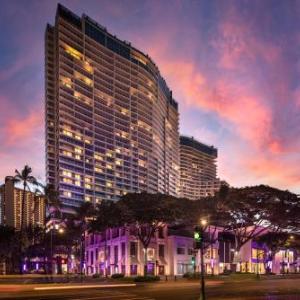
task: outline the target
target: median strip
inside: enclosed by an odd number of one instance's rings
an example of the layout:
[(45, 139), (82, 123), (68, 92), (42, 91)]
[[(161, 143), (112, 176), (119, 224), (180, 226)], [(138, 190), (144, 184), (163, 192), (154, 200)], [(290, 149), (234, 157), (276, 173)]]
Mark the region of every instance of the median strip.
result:
[(105, 285), (78, 285), (60, 286), (52, 286), (36, 287), (32, 289), (35, 290), (49, 290), (74, 289), (80, 289), (99, 288), (105, 288), (124, 287), (132, 287), (137, 285), (135, 284), (109, 284)]

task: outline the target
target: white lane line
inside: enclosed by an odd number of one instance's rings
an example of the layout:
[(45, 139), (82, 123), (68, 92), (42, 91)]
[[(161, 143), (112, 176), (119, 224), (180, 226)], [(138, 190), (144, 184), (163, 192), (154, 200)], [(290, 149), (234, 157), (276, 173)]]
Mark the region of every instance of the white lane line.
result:
[(51, 290), (70, 289), (80, 289), (99, 288), (105, 288), (124, 287), (132, 287), (137, 285), (135, 284), (108, 284), (106, 285), (88, 285), (84, 286), (80, 285), (64, 286), (59, 286), (51, 287), (45, 286), (47, 287), (36, 287), (32, 289), (34, 290)]
[(154, 298), (142, 297), (135, 297), (133, 298), (125, 298), (121, 300), (156, 300)]
[[(123, 294), (125, 295), (109, 295), (93, 297), (83, 298), (77, 298), (72, 300), (91, 300), (104, 299), (108, 299), (120, 297), (126, 297), (124, 296), (128, 297), (130, 295)], [(123, 300), (122, 298), (121, 300)]]

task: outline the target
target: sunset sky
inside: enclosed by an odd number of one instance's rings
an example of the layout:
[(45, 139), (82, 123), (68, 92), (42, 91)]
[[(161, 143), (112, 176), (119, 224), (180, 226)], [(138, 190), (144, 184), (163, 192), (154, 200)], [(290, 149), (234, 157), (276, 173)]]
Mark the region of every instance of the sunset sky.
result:
[[(181, 133), (193, 136), (203, 142), (219, 148), (218, 175), (234, 186), (266, 184), (300, 193), (300, 1), (258, 0), (245, 1), (213, 0), (201, 1), (192, 0), (112, 1), (73, 0), (60, 2), (78, 15), (85, 13), (123, 40), (129, 41), (136, 47), (151, 56), (158, 66), (179, 104)], [(0, 25), (0, 183), (8, 175), (13, 175), (15, 168), (21, 169), (26, 163), (33, 167), (34, 174), (42, 181), (45, 175), (44, 134), (44, 33), (47, 23), (54, 23), (57, 1), (1, 1)]]

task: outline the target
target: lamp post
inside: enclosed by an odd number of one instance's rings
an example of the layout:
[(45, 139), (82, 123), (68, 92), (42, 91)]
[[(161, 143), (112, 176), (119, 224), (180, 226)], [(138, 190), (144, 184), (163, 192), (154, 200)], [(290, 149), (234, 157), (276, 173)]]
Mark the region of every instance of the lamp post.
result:
[(64, 233), (64, 229), (57, 224), (52, 224), (50, 228), (50, 251), (51, 267), (51, 276), (53, 276), (53, 270), (54, 272), (53, 267), (53, 231), (55, 230), (59, 233), (61, 234)]
[(201, 224), (200, 229), (201, 235), (202, 237), (200, 243), (200, 248), (201, 266), (201, 299), (204, 300), (205, 300), (205, 287), (204, 270), (204, 245), (203, 241), (204, 237), (204, 227), (207, 225), (207, 221), (204, 219), (202, 219), (200, 223)]
[(205, 294), (205, 287), (204, 268), (204, 234), (205, 228), (207, 224), (207, 220), (203, 219), (201, 219), (200, 224), (200, 226), (196, 226), (195, 229), (194, 233), (195, 247), (196, 249), (200, 249), (201, 270), (201, 300), (205, 300), (206, 299)]

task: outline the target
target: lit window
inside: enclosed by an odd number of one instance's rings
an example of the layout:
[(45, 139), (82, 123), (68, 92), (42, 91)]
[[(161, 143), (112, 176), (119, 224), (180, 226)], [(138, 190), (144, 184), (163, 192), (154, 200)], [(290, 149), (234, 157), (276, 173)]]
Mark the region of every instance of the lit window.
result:
[(91, 201), (91, 196), (85, 196), (85, 201)]
[(64, 169), (63, 174), (65, 176), (72, 177), (72, 173), (68, 171), (65, 171)]
[(72, 132), (65, 130), (63, 130), (63, 134), (71, 137), (73, 136)]
[(81, 186), (81, 185), (80, 181), (75, 181), (75, 185), (77, 186)]
[(69, 54), (75, 58), (79, 60), (82, 60), (83, 59), (83, 55), (77, 50), (69, 46), (66, 46), (65, 51)]
[(84, 151), (80, 148), (76, 147), (74, 149), (75, 153), (77, 153), (82, 154), (83, 152)]
[(69, 178), (63, 178), (63, 182), (70, 184), (72, 184), (72, 180)]
[(112, 157), (113, 156), (111, 152), (107, 152), (106, 154), (108, 157)]
[(79, 174), (75, 174), (75, 178), (80, 180), (81, 179), (81, 175)]
[(69, 151), (65, 151), (64, 149), (63, 154), (64, 155), (70, 157), (72, 157), (72, 153)]
[(81, 156), (78, 154), (77, 155), (76, 153), (75, 158), (79, 160), (81, 159)]
[(85, 184), (85, 188), (90, 189), (93, 187), (89, 184)]
[(71, 197), (72, 196), (71, 192), (67, 191), (65, 191), (64, 190), (63, 195), (67, 197)]
[(70, 78), (66, 77), (61, 77), (61, 81), (63, 85), (69, 88), (72, 88), (72, 82)]
[(94, 158), (98, 160), (102, 160), (101, 161), (103, 160), (102, 156), (98, 154), (94, 154)]
[(85, 61), (83, 64), (85, 70), (90, 73), (93, 73), (93, 69), (91, 65), (87, 62)]
[(96, 167), (94, 168), (95, 172), (102, 173), (103, 171), (103, 169)]
[(108, 187), (112, 187), (112, 183), (110, 182), (106, 182), (106, 186)]
[(91, 178), (87, 177), (85, 177), (85, 182), (90, 183), (92, 181)]

